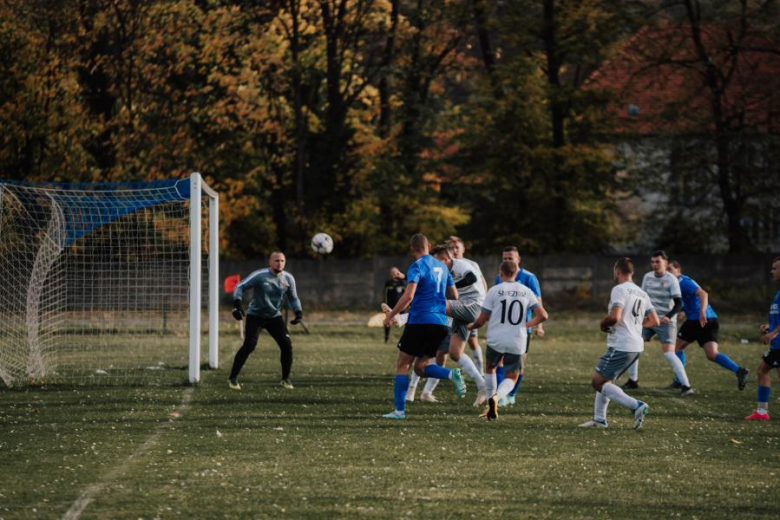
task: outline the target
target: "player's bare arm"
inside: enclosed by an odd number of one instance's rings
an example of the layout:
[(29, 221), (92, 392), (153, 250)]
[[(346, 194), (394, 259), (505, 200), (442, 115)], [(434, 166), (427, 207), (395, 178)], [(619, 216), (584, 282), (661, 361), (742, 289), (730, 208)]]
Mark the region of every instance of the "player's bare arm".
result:
[(452, 286), (447, 287), (446, 292), (446, 296), (447, 300), (458, 300), (458, 293), (457, 289), (454, 285)]
[(653, 310), (645, 315), (642, 326), (645, 328), (650, 328), (658, 326), (660, 324), (660, 320), (656, 312)]
[(534, 316), (532, 320), (527, 323), (527, 327), (532, 327), (537, 326), (541, 327), (541, 324), (549, 318), (548, 314), (541, 304), (538, 304), (533, 310)]
[(387, 327), (392, 326), (393, 318), (409, 306), (413, 299), (415, 294), (417, 285), (415, 282), (410, 282), (401, 297), (392, 310), (386, 316), (383, 324)]
[(600, 324), (600, 328), (602, 332), (609, 332), (611, 327), (615, 325), (620, 321), (622, 317), (623, 311), (622, 307), (616, 306), (610, 310), (608, 315), (602, 320)]
[[(534, 330), (535, 335), (540, 338), (544, 337), (545, 333), (542, 322), (540, 322), (536, 327)], [(540, 295), (537, 299), (541, 308), (542, 305), (542, 298)], [(529, 324), (529, 328), (534, 326)], [(546, 318), (545, 320), (542, 321), (546, 321)]]
[(489, 314), (482, 311), (475, 321), (467, 326), (468, 330), (473, 330), (481, 328), (485, 324), (489, 318)]
[(762, 342), (767, 345), (773, 340), (780, 334), (780, 325), (774, 329), (769, 332), (769, 325), (765, 325), (761, 327), (763, 328), (762, 332), (766, 333), (761, 339)]
[(708, 305), (708, 293), (699, 287), (695, 293), (700, 299), (700, 313), (699, 322), (702, 328), (706, 326), (707, 323), (706, 312)]

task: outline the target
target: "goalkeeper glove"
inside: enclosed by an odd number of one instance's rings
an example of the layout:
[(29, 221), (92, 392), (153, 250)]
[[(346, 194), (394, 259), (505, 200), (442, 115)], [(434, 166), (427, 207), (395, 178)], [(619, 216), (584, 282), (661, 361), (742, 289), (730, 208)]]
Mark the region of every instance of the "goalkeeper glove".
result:
[(301, 322), (302, 318), (302, 311), (296, 311), (295, 314), (295, 319), (293, 319), (290, 323), (293, 325), (295, 325)]
[(242, 305), (242, 299), (234, 299), (234, 307), (232, 311), (232, 315), (236, 320), (241, 321), (244, 317), (244, 313)]

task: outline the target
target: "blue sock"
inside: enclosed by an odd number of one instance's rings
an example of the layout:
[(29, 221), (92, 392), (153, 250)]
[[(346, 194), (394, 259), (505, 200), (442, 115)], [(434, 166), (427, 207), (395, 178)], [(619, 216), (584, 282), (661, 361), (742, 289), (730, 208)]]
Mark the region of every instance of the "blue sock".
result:
[(427, 377), (438, 379), (449, 379), (450, 374), (451, 370), (434, 363), (430, 363), (425, 367), (424, 374)]
[(713, 361), (726, 369), (736, 373), (740, 367), (732, 360), (726, 355), (719, 352)]
[(515, 385), (511, 392), (510, 390), (509, 396), (513, 396), (512, 397), (516, 396), (523, 379), (523, 374), (519, 374)]
[(409, 382), (409, 375), (395, 375), (394, 394), (394, 400), (395, 410), (400, 411), (405, 411), (405, 405)]
[(770, 392), (770, 386), (758, 386), (758, 390), (757, 395), (758, 395), (757, 402), (763, 404), (769, 402)]
[(500, 366), (496, 368), (496, 385), (497, 383), (496, 389), (501, 383), (505, 377), (505, 370), (503, 366)]

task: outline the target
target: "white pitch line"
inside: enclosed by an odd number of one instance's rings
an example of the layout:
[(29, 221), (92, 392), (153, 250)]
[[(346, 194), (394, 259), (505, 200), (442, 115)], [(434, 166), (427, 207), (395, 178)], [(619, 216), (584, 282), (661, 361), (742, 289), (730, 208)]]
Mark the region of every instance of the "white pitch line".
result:
[[(122, 475), (132, 463), (137, 458), (144, 454), (149, 448), (155, 444), (162, 433), (166, 430), (170, 428), (170, 424), (175, 420), (175, 418), (164, 425), (157, 427), (152, 435), (137, 449), (120, 464), (109, 472), (105, 477), (101, 478), (99, 483), (93, 484), (88, 487), (71, 506), (67, 512), (62, 517), (63, 520), (78, 520), (83, 512), (95, 498), (108, 484)], [(193, 386), (185, 390), (183, 394), (182, 401), (177, 408), (177, 412), (183, 412), (189, 405), (193, 391)]]

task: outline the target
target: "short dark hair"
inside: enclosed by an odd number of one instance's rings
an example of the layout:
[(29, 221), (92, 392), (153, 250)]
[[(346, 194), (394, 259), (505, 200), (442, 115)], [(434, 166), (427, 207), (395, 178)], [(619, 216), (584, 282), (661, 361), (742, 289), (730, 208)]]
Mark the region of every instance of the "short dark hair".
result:
[(517, 275), (516, 274), (518, 270), (518, 266), (515, 262), (511, 261), (505, 261), (500, 264), (499, 272), (506, 277)]
[(624, 274), (634, 274), (634, 268), (633, 261), (628, 257), (624, 257), (620, 259), (615, 263), (615, 268), (619, 271)]
[(773, 259), (772, 264), (777, 263), (775, 262), (780, 262), (780, 257), (777, 257)]
[(457, 236), (452, 235), (448, 237), (447, 242), (450, 243), (455, 243), (459, 242), (460, 243), (464, 243), (462, 239), (461, 238)]
[(410, 242), (410, 246), (413, 251), (418, 252), (427, 252), (426, 246), (429, 242), (426, 236), (420, 233), (419, 233), (412, 236)]
[(667, 254), (664, 250), (657, 250), (650, 256), (653, 257), (660, 257), (668, 261), (670, 259), (669, 258)]
[(434, 256), (444, 253), (448, 259), (453, 259), (448, 244), (444, 243), (439, 243), (441, 244), (437, 244), (431, 248), (430, 254)]
[(507, 246), (503, 248), (503, 252), (514, 252), (518, 253), (519, 256), (520, 254), (520, 253), (519, 249), (515, 246)]
[(270, 261), (270, 259), (273, 255), (278, 254), (284, 255), (284, 252), (278, 249), (274, 249), (269, 255), (268, 257)]
[(682, 270), (682, 267), (679, 261), (675, 260), (670, 260), (669, 263), (669, 265), (677, 269)]

